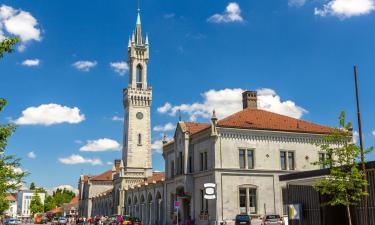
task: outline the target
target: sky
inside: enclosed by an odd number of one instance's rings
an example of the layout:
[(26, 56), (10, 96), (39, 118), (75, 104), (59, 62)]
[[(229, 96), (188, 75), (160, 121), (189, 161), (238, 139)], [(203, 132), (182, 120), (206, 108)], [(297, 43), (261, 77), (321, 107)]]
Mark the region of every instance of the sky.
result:
[[(220, 119), (241, 109), (241, 91), (246, 90), (258, 90), (259, 108), (329, 126), (337, 126), (339, 113), (344, 110), (357, 131), (353, 69), (355, 63), (358, 67), (359, 89), (364, 142), (366, 146), (375, 146), (375, 94), (374, 90), (375, 78), (375, 1), (371, 0), (240, 0), (233, 1), (185, 0), (145, 0), (140, 2), (143, 33), (149, 34), (150, 50), (150, 59), (148, 67), (148, 82), (153, 89), (152, 116), (152, 133), (153, 165), (155, 170), (165, 170), (161, 150), (161, 137), (165, 134), (172, 137), (180, 109), (182, 119), (188, 121), (208, 122), (214, 108)], [(127, 87), (128, 78), (127, 53), (128, 38), (135, 26), (138, 3), (134, 0), (70, 0), (42, 1), (3, 0), (0, 4), (0, 38), (17, 35), (22, 40), (14, 53), (5, 55), (0, 61), (0, 96), (8, 100), (8, 104), (0, 116), (0, 123), (11, 122), (19, 126), (9, 141), (7, 154), (14, 154), (22, 159), (22, 169), (30, 173), (25, 182), (49, 188), (64, 185), (76, 186), (80, 174), (97, 174), (112, 168), (113, 159), (121, 158), (123, 119), (122, 89)], [(368, 155), (368, 160), (375, 160), (375, 153)]]

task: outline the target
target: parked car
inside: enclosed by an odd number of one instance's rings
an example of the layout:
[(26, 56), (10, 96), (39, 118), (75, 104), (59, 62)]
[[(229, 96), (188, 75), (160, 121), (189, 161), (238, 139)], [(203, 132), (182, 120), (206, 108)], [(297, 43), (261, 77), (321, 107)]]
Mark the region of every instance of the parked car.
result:
[(9, 219), (7, 219), (4, 224), (7, 225), (17, 225), (21, 224), (21, 221), (17, 219), (11, 218)]
[(251, 219), (249, 215), (245, 214), (240, 214), (236, 215), (235, 221), (235, 225), (251, 225)]
[(58, 225), (59, 219), (60, 218), (55, 217), (51, 220), (51, 224), (54, 225)]
[(280, 215), (276, 214), (269, 214), (264, 216), (262, 221), (262, 225), (284, 225), (284, 223), (283, 219)]
[(67, 219), (64, 217), (59, 217), (58, 221), (58, 225), (66, 225), (67, 223)]

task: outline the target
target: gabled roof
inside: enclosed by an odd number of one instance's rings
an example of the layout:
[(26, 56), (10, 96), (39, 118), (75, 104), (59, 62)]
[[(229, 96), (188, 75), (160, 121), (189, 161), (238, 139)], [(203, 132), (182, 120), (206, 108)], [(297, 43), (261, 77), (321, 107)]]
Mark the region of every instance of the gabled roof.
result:
[(90, 179), (90, 180), (95, 181), (105, 181), (112, 180), (112, 170), (107, 170), (109, 171), (105, 171), (104, 173), (94, 176), (91, 178)]
[(165, 178), (165, 173), (163, 172), (153, 172), (152, 176), (146, 178), (148, 179), (144, 182), (138, 183), (140, 184), (137, 184), (142, 186), (146, 184), (147, 182), (147, 184), (151, 184), (155, 182), (156, 183), (164, 180)]
[(241, 111), (231, 115), (221, 120), (219, 120), (217, 126), (222, 127), (227, 127), (245, 129), (253, 129), (264, 130), (281, 131), (292, 132), (305, 133), (309, 133), (324, 134), (333, 132), (334, 129), (330, 127), (320, 125), (305, 121), (286, 116), (264, 110), (248, 108)]
[(188, 131), (190, 135), (193, 134), (197, 133), (205, 129), (210, 127), (210, 124), (206, 123), (187, 122), (184, 122), (186, 127), (187, 133)]

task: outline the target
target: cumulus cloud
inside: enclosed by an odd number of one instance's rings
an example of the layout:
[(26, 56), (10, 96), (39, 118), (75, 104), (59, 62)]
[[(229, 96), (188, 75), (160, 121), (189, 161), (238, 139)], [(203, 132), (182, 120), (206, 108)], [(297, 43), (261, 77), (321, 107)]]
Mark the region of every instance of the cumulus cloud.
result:
[(92, 158), (94, 159), (89, 158), (85, 158), (77, 154), (73, 154), (70, 156), (65, 158), (61, 158), (57, 159), (63, 164), (73, 165), (78, 164), (85, 164), (98, 165), (102, 165), (102, 163), (101, 159), (97, 158)]
[(157, 132), (165, 132), (174, 130), (176, 126), (175, 125), (171, 123), (168, 123), (164, 125), (159, 125), (154, 127), (153, 130)]
[[(210, 90), (201, 94), (203, 98), (203, 102), (197, 102), (190, 104), (183, 104), (174, 106), (167, 102), (164, 106), (162, 106), (157, 109), (159, 113), (175, 116), (179, 110), (188, 115), (190, 120), (194, 121), (198, 118), (210, 118), (212, 111), (215, 110), (218, 118), (223, 118), (238, 111), (242, 110), (242, 94), (243, 90), (239, 88), (234, 89)], [(296, 118), (301, 118), (308, 111), (299, 106), (294, 102), (290, 100), (282, 101), (275, 91), (271, 89), (263, 88), (257, 90), (258, 94), (258, 108)]]
[(110, 119), (113, 121), (124, 121), (124, 118), (122, 117), (116, 116), (114, 116)]
[(107, 165), (113, 165), (113, 162), (109, 161), (108, 160)]
[(121, 145), (116, 141), (108, 138), (101, 138), (103, 139), (92, 140), (88, 140), (86, 144), (87, 145), (82, 146), (80, 149), (81, 152), (95, 152), (114, 151), (118, 151), (121, 149)]
[(331, 0), (322, 6), (324, 7), (322, 8), (315, 8), (315, 15), (322, 16), (336, 16), (343, 19), (348, 18), (354, 16), (359, 16), (363, 15), (368, 14), (374, 10), (375, 8), (375, 1), (373, 0)]
[(110, 63), (110, 67), (117, 73), (121, 76), (125, 75), (128, 72), (129, 68), (129, 67), (127, 63), (128, 62), (122, 61), (118, 62), (112, 62)]
[(65, 106), (60, 105), (51, 103), (52, 104), (43, 104), (39, 106), (35, 107), (29, 107), (22, 111), (22, 116), (15, 120), (14, 122), (19, 125), (43, 125), (47, 126), (55, 124), (66, 123), (74, 124), (79, 123), (86, 119), (84, 114), (80, 114), (80, 109), (76, 107), (72, 108)]
[(244, 21), (241, 15), (241, 10), (238, 3), (234, 2), (232, 2), (228, 4), (225, 11), (221, 14), (215, 14), (207, 19), (208, 22), (215, 23), (225, 23), (242, 22)]
[(36, 153), (35, 155), (34, 151), (32, 151), (28, 153), (27, 156), (27, 157), (31, 159), (35, 159), (36, 157)]
[(163, 150), (163, 145), (162, 141), (158, 140), (156, 141), (155, 141), (151, 144), (151, 148), (153, 152), (161, 154)]
[(78, 61), (72, 64), (77, 70), (87, 72), (91, 70), (91, 69), (97, 65), (97, 62), (95, 61), (87, 61), (81, 60), (83, 61)]
[(34, 66), (38, 66), (40, 64), (40, 60), (38, 59), (27, 59), (23, 61), (22, 64), (22, 65), (31, 67)]
[(19, 9), (14, 9), (13, 7), (5, 5), (0, 5), (0, 39), (6, 38), (4, 36), (10, 35), (15, 36), (19, 36), (21, 40), (21, 44), (18, 49), (22, 52), (25, 48), (26, 43), (33, 41), (41, 41), (41, 32), (38, 26), (38, 22), (29, 12)]
[(375, 130), (373, 130), (372, 133), (373, 136), (375, 136)]

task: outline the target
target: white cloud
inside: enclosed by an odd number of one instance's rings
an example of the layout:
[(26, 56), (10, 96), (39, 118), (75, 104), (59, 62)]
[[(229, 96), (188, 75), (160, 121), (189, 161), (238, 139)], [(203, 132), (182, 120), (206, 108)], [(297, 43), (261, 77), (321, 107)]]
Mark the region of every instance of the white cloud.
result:
[(303, 6), (306, 2), (306, 0), (288, 0), (288, 5), (290, 6), (299, 7)]
[(315, 8), (315, 15), (322, 16), (336, 16), (343, 19), (348, 18), (354, 16), (359, 16), (363, 15), (368, 14), (375, 9), (375, 1), (373, 0), (330, 0), (329, 2), (323, 5), (323, 8), (319, 9), (320, 8)]
[(151, 148), (153, 152), (158, 153), (160, 153), (158, 154), (162, 153), (163, 149), (163, 142), (159, 140), (156, 141), (155, 141), (151, 144)]
[(74, 143), (79, 144), (83, 144), (83, 141), (79, 140), (75, 140)]
[(375, 130), (373, 130), (372, 133), (373, 136), (375, 136)]
[(59, 158), (58, 160), (63, 164), (73, 165), (76, 164), (85, 164), (98, 165), (102, 165), (102, 163), (101, 159), (97, 158), (92, 158), (94, 159), (89, 158), (85, 158), (77, 154), (72, 154), (71, 156), (64, 158)]
[(41, 41), (41, 32), (38, 26), (38, 22), (29, 12), (19, 9), (15, 9), (10, 6), (4, 5), (0, 5), (0, 39), (4, 38), (8, 34), (15, 36), (19, 36), (22, 42), (19, 47), (19, 51), (23, 51), (27, 42), (34, 41)]
[[(244, 90), (237, 88), (235, 89), (210, 90), (202, 94), (203, 102), (197, 102), (190, 104), (184, 104), (173, 106), (169, 103), (167, 103), (163, 106), (156, 109), (161, 113), (166, 113), (171, 116), (175, 116), (179, 110), (183, 113), (188, 114), (190, 120), (194, 121), (198, 118), (210, 118), (212, 111), (215, 110), (217, 115), (220, 119), (239, 111), (242, 110), (242, 93)], [(258, 108), (296, 118), (301, 118), (307, 111), (290, 100), (281, 101), (280, 95), (279, 97), (274, 90), (264, 88), (257, 90), (258, 94)]]
[(207, 19), (208, 22), (217, 23), (227, 23), (238, 22), (242, 22), (244, 21), (241, 15), (241, 10), (238, 4), (239, 3), (232, 2), (228, 4), (224, 13), (220, 14), (215, 14)]
[(164, 104), (164, 106), (156, 108), (158, 109), (156, 110), (160, 113), (165, 113), (169, 111), (172, 107), (172, 105), (168, 102)]
[(80, 109), (76, 107), (72, 108), (65, 106), (60, 105), (51, 103), (52, 104), (43, 104), (39, 106), (35, 107), (29, 107), (22, 111), (22, 116), (15, 121), (16, 124), (23, 125), (45, 125), (47, 126), (55, 124), (66, 123), (74, 124), (82, 122), (85, 118), (84, 114), (80, 114)]
[(91, 70), (91, 69), (97, 65), (97, 62), (95, 61), (78, 61), (72, 64), (77, 70), (87, 72)]
[(108, 160), (107, 165), (113, 165), (113, 162), (109, 161)]
[(33, 152), (35, 151), (32, 151), (28, 153), (27, 156), (27, 157), (31, 159), (35, 159), (37, 157), (35, 153)]
[(105, 138), (101, 138), (103, 139), (92, 140), (88, 140), (86, 144), (87, 145), (82, 146), (80, 149), (81, 152), (94, 152), (113, 151), (118, 151), (121, 149), (121, 145), (116, 141), (111, 139)]
[(113, 120), (111, 121), (124, 121), (124, 118), (122, 117), (117, 116), (113, 116), (111, 119)]
[(38, 59), (27, 59), (23, 61), (22, 64), (22, 65), (31, 67), (32, 66), (38, 66), (40, 64), (40, 60)]
[(125, 75), (128, 71), (129, 69), (129, 67), (127, 63), (128, 62), (122, 61), (118, 62), (111, 62), (110, 65), (113, 70), (121, 76)]
[(154, 127), (153, 130), (159, 132), (163, 132), (170, 131), (174, 130), (176, 126), (175, 125), (171, 123), (168, 123), (164, 125), (159, 125)]

